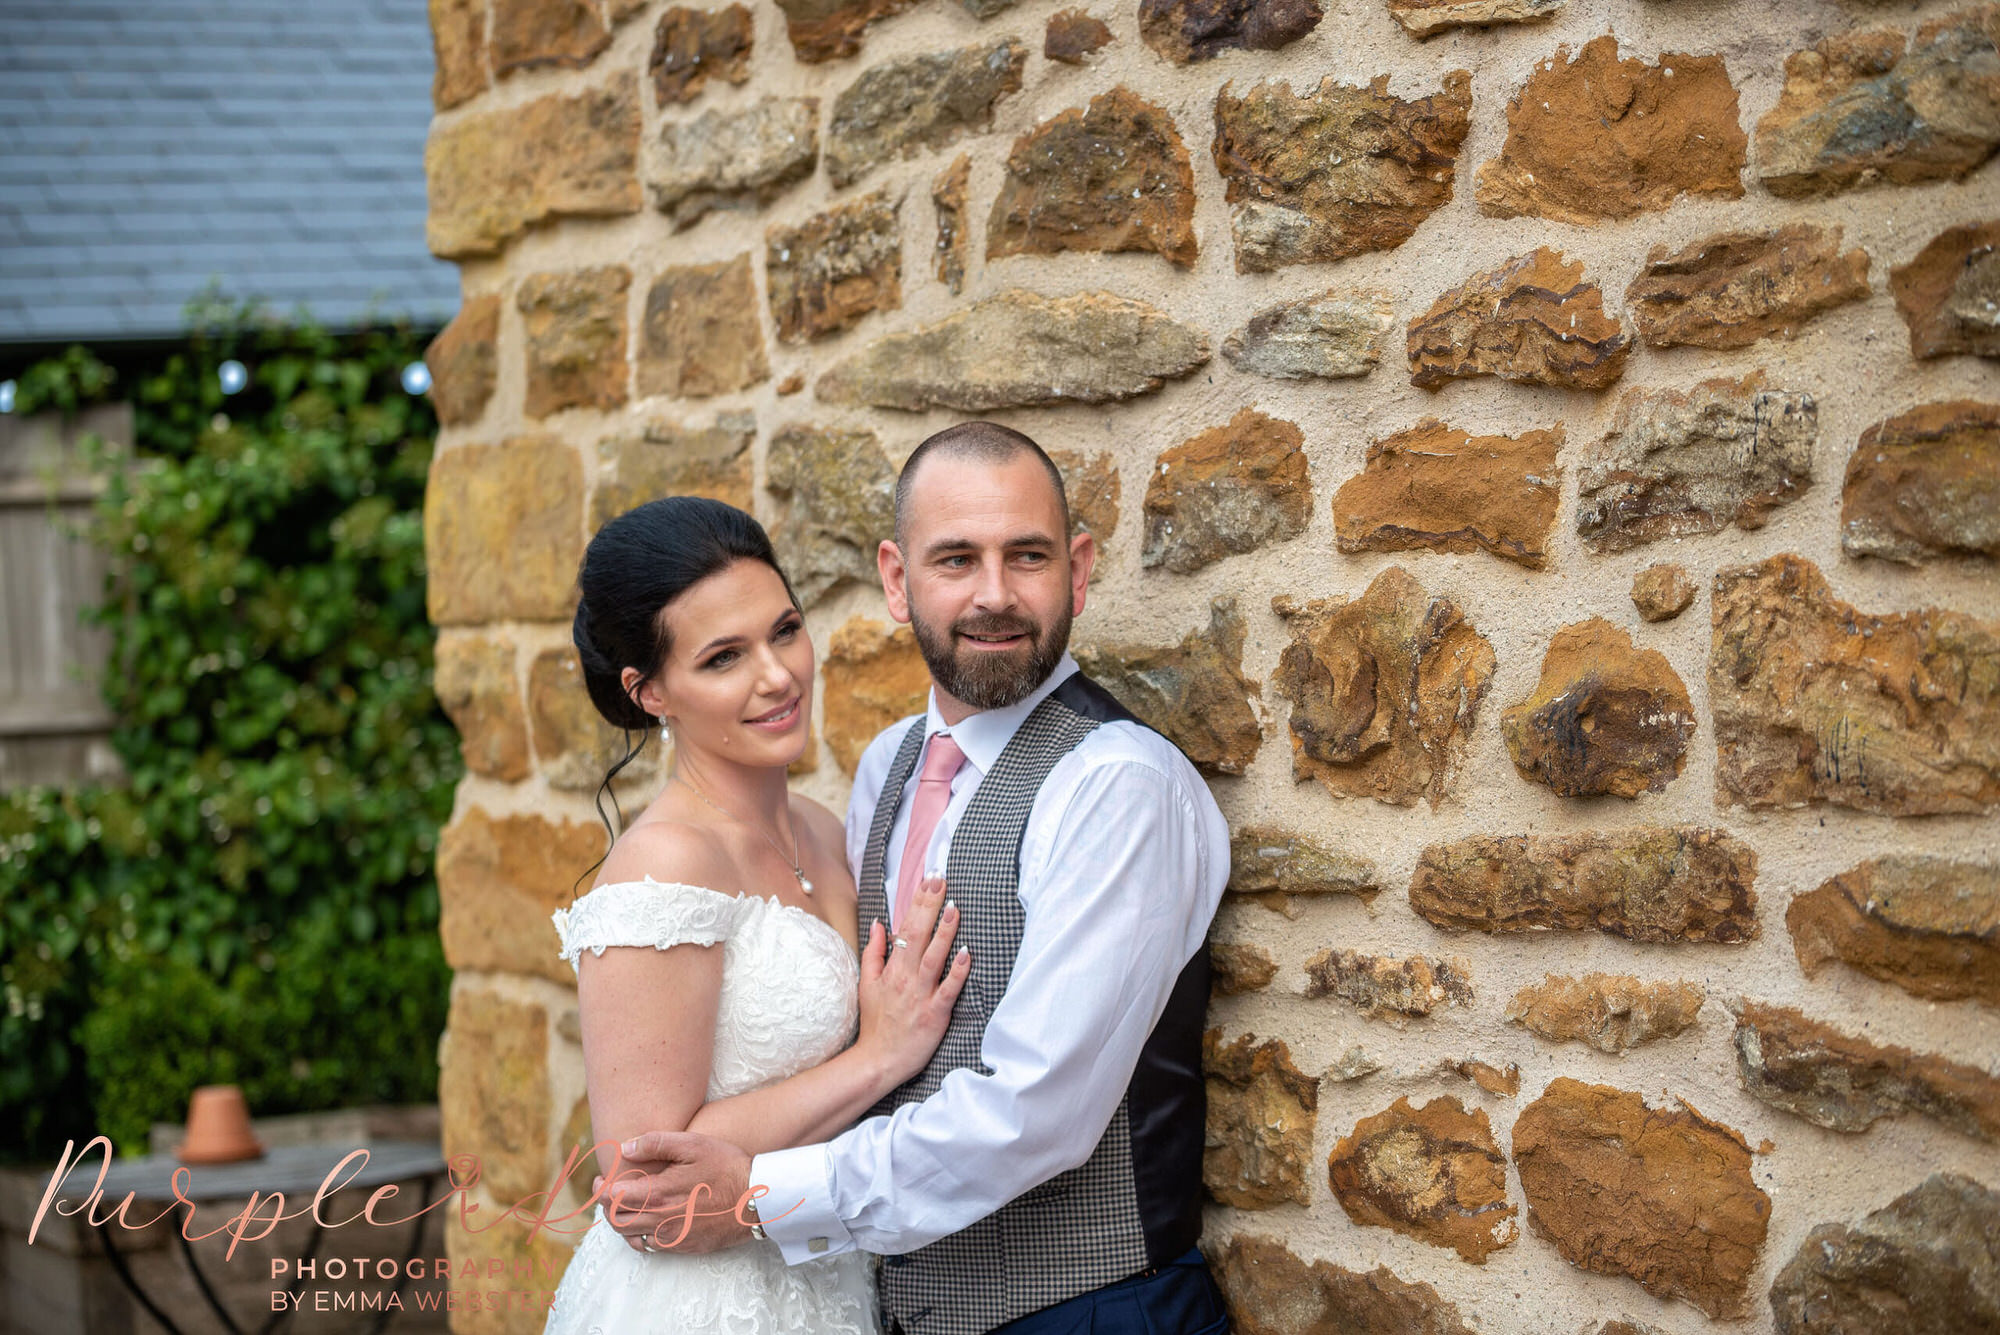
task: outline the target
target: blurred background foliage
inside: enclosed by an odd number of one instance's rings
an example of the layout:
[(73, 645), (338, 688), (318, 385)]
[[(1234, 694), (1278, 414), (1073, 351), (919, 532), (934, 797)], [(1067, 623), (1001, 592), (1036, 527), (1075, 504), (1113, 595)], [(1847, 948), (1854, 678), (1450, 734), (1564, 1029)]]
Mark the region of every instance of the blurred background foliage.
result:
[[(461, 769), (455, 733), (431, 693), (432, 630), (426, 622), (421, 507), (436, 426), (428, 399), (406, 393), (398, 377), (423, 354), (423, 335), (403, 326), (341, 334), (212, 303), (194, 312), (186, 345), (139, 361), (74, 348), (19, 373), (15, 412), (65, 411), (116, 398), (135, 404), (136, 460), (96, 459), (112, 479), (86, 535), (112, 558), (103, 604), (93, 612), (113, 637), (104, 691), (127, 784), (0, 793), (0, 1160), (44, 1159), (100, 1130), (127, 1152), (143, 1152), (150, 1122), (180, 1120), (194, 1086), (238, 1082), (257, 1115), (434, 1099), (449, 975), (438, 943), (433, 851)], [(225, 395), (217, 369), (231, 359), (248, 367), (248, 384)]]

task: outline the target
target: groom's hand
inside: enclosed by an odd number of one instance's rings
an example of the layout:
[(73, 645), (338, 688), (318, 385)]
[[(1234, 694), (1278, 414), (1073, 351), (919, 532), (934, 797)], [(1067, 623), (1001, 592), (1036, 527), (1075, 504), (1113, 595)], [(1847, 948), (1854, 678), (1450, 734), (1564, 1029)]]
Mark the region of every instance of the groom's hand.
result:
[(653, 1132), (629, 1139), (620, 1146), (621, 1164), (606, 1196), (607, 1219), (634, 1249), (703, 1253), (722, 1249), (750, 1240), (749, 1225), (737, 1214), (737, 1206), (749, 1189), (750, 1156), (732, 1142), (692, 1132)]

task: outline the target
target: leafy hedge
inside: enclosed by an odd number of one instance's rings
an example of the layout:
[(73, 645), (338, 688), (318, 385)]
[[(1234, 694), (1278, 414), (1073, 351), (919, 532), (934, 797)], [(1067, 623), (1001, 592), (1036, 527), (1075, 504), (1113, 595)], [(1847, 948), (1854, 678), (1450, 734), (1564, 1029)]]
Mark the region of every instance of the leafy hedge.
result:
[[(260, 1115), (433, 1097), (448, 978), (438, 943), (432, 853), (460, 771), (455, 734), (431, 694), (431, 631), (426, 621), (420, 509), (436, 425), (427, 400), (404, 393), (398, 375), (423, 352), (420, 335), (402, 326), (344, 335), (213, 306), (199, 315), (187, 346), (149, 362), (114, 366), (79, 348), (18, 375), (17, 413), (126, 397), (135, 404), (138, 466), (117, 469), (89, 529), (113, 563), (100, 618), (114, 641), (104, 689), (129, 785), (0, 795), (0, 1158), (49, 1157), (70, 1137), (103, 1130), (125, 1150), (142, 1150), (149, 1122), (179, 1119), (196, 1084), (236, 1081)], [(249, 385), (225, 396), (217, 367), (231, 357), (249, 367)]]

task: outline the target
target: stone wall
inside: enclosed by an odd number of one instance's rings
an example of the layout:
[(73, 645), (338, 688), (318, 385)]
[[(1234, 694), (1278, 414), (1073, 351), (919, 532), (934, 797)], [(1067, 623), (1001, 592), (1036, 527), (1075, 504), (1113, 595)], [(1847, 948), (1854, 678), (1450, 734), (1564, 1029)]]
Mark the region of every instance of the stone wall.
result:
[[(821, 656), (814, 742), (796, 782), (838, 809), (867, 738), (921, 703), (925, 678), (908, 632), (889, 623), (872, 570), (897, 464), (924, 435), (971, 415), (1019, 426), (1056, 454), (1104, 555), (1074, 645), (1086, 667), (1197, 761), (1237, 831), (1231, 896), (1216, 921), (1207, 1248), (1244, 1332), (1937, 1331), (1999, 1327), (2000, 1053), (2000, 251), (2000, 6), (1819, 0), (1230, 0), (787, 0), (691, 9), (654, 0), (430, 0), (440, 71), (429, 150), (431, 248), (462, 265), (465, 307), (431, 352), (443, 433), (426, 516), (441, 694), (465, 735), (469, 772), (438, 858), (454, 993), (441, 1088), (450, 1150), (483, 1156), (483, 1199), (505, 1203), (544, 1184), (587, 1125), (572, 987), (546, 919), (602, 844), (587, 798), (614, 742), (587, 709), (567, 642), (573, 568), (593, 525), (648, 496), (695, 490), (753, 510), (780, 544)], [(452, 1245), (560, 1265), (564, 1247), (496, 1230)], [(478, 1314), (459, 1330), (539, 1330), (538, 1314)]]

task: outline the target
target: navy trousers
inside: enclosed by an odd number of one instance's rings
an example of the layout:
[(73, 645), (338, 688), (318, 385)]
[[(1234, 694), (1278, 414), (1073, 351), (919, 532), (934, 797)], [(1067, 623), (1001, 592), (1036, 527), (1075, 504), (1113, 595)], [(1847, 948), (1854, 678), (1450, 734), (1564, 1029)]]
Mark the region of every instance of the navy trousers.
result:
[(1149, 1274), (1143, 1273), (1075, 1297), (998, 1327), (991, 1335), (1227, 1335), (1228, 1325), (1224, 1302), (1198, 1247)]

